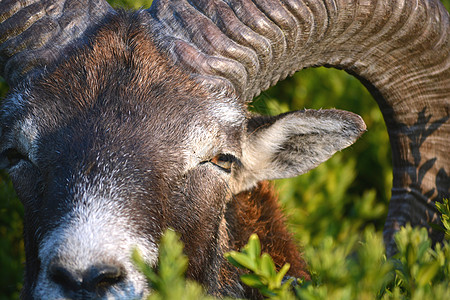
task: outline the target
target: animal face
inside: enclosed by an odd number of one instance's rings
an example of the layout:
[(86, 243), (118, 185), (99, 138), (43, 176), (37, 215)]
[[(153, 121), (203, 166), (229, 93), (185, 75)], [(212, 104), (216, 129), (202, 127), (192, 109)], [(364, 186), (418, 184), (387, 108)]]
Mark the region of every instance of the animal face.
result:
[[(27, 243), (38, 259), (32, 271), (36, 285), (34, 294), (38, 299), (52, 291), (60, 295), (65, 292), (56, 278), (61, 278), (75, 287), (67, 288), (77, 292), (97, 266), (114, 266), (113, 271), (120, 275), (108, 275), (101, 280), (120, 280), (117, 295), (142, 295), (145, 285), (130, 261), (131, 250), (137, 246), (148, 262), (154, 264), (157, 257), (156, 243), (161, 232), (168, 227), (189, 233), (191, 244), (207, 248), (217, 232), (227, 199), (231, 197), (230, 180), (240, 152), (240, 134), (245, 123), (245, 114), (243, 108), (221, 95), (209, 95), (193, 86), (184, 75), (174, 70), (158, 70), (164, 74), (172, 72), (174, 78), (165, 83), (157, 75), (141, 84), (138, 72), (155, 72), (154, 67), (150, 70), (137, 69), (125, 74), (119, 74), (127, 66), (122, 57), (117, 57), (115, 66), (100, 74), (98, 67), (89, 69), (91, 80), (82, 87), (77, 86), (84, 78), (72, 78), (67, 81), (60, 73), (70, 69), (72, 75), (87, 65), (79, 62), (88, 58), (82, 57), (61, 68), (23, 94), (13, 95), (6, 101), (2, 124), (6, 124), (2, 141), (2, 151), (12, 179), (27, 211)], [(134, 59), (146, 62), (147, 58), (136, 57), (128, 53)], [(97, 89), (97, 94), (87, 92)], [(99, 292), (96, 286), (92, 291)]]
[[(61, 112), (40, 120), (47, 112), (39, 96), (31, 91), (26, 115), (20, 117), (11, 128), (11, 136), (7, 130), (4, 148), (18, 150), (6, 150), (10, 174), (27, 212), (27, 221), (34, 225), (28, 227), (26, 235), (31, 249), (36, 249), (40, 264), (35, 294), (38, 298), (58, 289), (52, 278), (61, 277), (63, 271), (52, 271), (57, 265), (61, 269), (70, 269), (74, 275), (84, 279), (94, 266), (100, 265), (117, 266), (127, 277), (119, 290), (130, 292), (134, 289), (141, 292), (144, 286), (134, 284), (142, 281), (129, 260), (132, 249), (137, 246), (148, 262), (154, 264), (157, 256), (156, 243), (161, 232), (168, 227), (187, 233), (186, 238), (197, 249), (210, 247), (211, 239), (216, 236), (226, 203), (231, 196), (230, 184), (237, 159), (232, 153), (240, 153), (239, 134), (244, 119), (242, 111), (239, 124), (224, 126), (225, 121), (206, 111), (199, 111), (193, 94), (189, 99), (179, 94), (176, 99), (189, 104), (178, 105), (174, 100), (161, 107), (159, 99), (149, 100), (155, 107), (145, 114), (119, 100), (82, 108), (67, 121), (67, 102), (56, 109)], [(196, 116), (197, 121), (185, 122)]]
[(209, 269), (213, 281), (224, 251), (228, 249), (227, 206), (233, 195), (252, 188), (261, 180), (293, 176), (305, 172), (325, 160), (336, 151), (350, 145), (365, 129), (360, 118), (350, 113), (335, 111), (300, 111), (274, 117), (252, 116), (238, 100), (224, 91), (212, 91), (205, 89), (181, 70), (170, 64), (164, 54), (158, 51), (142, 26), (132, 25), (119, 17), (99, 31), (89, 47), (78, 49), (72, 56), (36, 82), (14, 90), (3, 105), (1, 119), (2, 137), (0, 148), (2, 166), (7, 167), (19, 196), (25, 207), (25, 238), (28, 257), (25, 294), (37, 298), (90, 297), (105, 296), (137, 298), (147, 294), (146, 282), (130, 261), (131, 251), (137, 248), (149, 264), (156, 265), (158, 252), (157, 243), (162, 232), (167, 228), (173, 228), (181, 234), (193, 270)]

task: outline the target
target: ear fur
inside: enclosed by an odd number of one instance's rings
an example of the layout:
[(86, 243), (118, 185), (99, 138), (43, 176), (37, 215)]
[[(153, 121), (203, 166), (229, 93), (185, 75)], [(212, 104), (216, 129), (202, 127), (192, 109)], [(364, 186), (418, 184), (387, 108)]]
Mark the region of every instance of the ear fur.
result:
[(240, 184), (242, 189), (250, 188), (258, 182), (264, 180), (293, 177), (304, 173), (330, 158), (334, 153), (351, 145), (359, 138), (366, 129), (366, 125), (360, 116), (350, 112), (332, 109), (330, 110), (307, 110), (291, 112), (274, 117), (260, 116), (253, 117), (249, 120), (246, 141), (243, 146), (242, 162), (243, 168), (240, 178)]

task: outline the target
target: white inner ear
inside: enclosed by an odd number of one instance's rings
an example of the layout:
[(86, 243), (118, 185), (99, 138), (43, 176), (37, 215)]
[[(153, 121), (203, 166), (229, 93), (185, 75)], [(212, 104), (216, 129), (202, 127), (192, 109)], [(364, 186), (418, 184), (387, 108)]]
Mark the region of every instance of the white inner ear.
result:
[(243, 189), (250, 188), (259, 181), (297, 176), (315, 167), (329, 158), (337, 151), (349, 146), (358, 138), (365, 129), (364, 122), (357, 116), (350, 113), (331, 110), (329, 111), (303, 111), (290, 113), (282, 117), (270, 125), (261, 128), (253, 133), (250, 133), (243, 147), (243, 153), (242, 162), (245, 169), (242, 175), (241, 182)]

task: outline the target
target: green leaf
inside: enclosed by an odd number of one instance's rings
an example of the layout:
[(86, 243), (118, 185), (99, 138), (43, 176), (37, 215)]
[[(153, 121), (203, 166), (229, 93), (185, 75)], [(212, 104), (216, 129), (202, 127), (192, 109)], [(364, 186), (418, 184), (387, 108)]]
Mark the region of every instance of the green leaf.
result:
[(276, 274), (276, 269), (273, 261), (269, 254), (265, 253), (261, 255), (261, 267), (260, 265), (261, 274), (267, 278), (267, 279), (274, 278), (275, 280)]
[[(257, 270), (257, 266), (254, 260), (253, 260), (248, 256), (245, 254), (238, 252), (234, 251), (230, 251), (227, 255), (228, 260), (234, 265), (240, 268), (244, 268), (248, 269), (252, 271), (256, 271)], [(232, 260), (229, 259), (231, 258)]]
[(283, 265), (283, 266), (277, 274), (275, 278), (277, 283), (281, 285), (281, 283), (284, 277), (290, 268), (290, 264), (288, 263), (287, 263)]
[(418, 246), (418, 248), (416, 251), (418, 259), (419, 258), (422, 258), (427, 254), (425, 253), (431, 249), (431, 241), (430, 241), (427, 236), (427, 240), (422, 241)]
[(259, 276), (255, 274), (244, 274), (240, 276), (240, 277), (243, 283), (251, 287), (258, 288), (264, 287), (265, 285), (261, 280)]
[(260, 257), (261, 253), (261, 248), (260, 241), (257, 235), (256, 234), (252, 234), (249, 239), (248, 244), (244, 247), (245, 251), (250, 257), (251, 259), (255, 259)]
[(229, 252), (224, 254), (225, 257), (228, 261), (230, 263), (234, 266), (238, 268), (239, 268), (243, 269), (241, 268), (247, 269), (239, 263), (232, 257), (231, 252)]
[(441, 214), (440, 218), (444, 227), (443, 230), (445, 233), (445, 238), (446, 240), (450, 240), (450, 203), (449, 199), (442, 199), (442, 203), (438, 202), (436, 202), (436, 207)]
[(417, 275), (417, 282), (419, 286), (423, 286), (430, 283), (436, 275), (438, 273), (440, 266), (438, 261), (435, 261), (429, 265), (421, 267)]

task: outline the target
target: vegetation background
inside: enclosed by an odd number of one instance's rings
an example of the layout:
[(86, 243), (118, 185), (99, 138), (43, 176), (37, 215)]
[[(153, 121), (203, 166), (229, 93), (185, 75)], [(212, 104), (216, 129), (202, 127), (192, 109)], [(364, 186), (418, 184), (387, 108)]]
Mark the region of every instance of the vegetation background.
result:
[[(322, 255), (322, 263), (327, 263), (337, 269), (344, 263), (345, 255), (335, 255), (337, 251), (365, 238), (362, 233), (370, 230), (380, 245), (383, 226), (387, 212), (392, 182), (392, 172), (389, 140), (383, 119), (377, 105), (371, 96), (358, 80), (342, 71), (323, 68), (303, 70), (260, 95), (251, 105), (252, 110), (265, 114), (277, 114), (292, 110), (307, 108), (337, 108), (352, 111), (362, 116), (368, 126), (368, 130), (357, 143), (348, 149), (338, 153), (328, 161), (305, 175), (285, 180), (277, 180), (275, 184), (280, 192), (280, 201), (287, 215), (291, 230), (298, 240), (299, 245), (304, 245), (307, 259)], [(0, 170), (0, 299), (18, 299), (23, 277), (24, 253), (22, 230), (23, 207), (17, 198), (6, 172)], [(152, 0), (109, 0), (113, 6), (136, 9), (150, 6)], [(5, 82), (0, 78), (0, 99), (6, 95), (8, 88)], [(443, 0), (444, 5), (450, 9), (450, 0)], [(317, 262), (309, 261), (320, 273)], [(333, 280), (325, 275), (322, 280)]]

